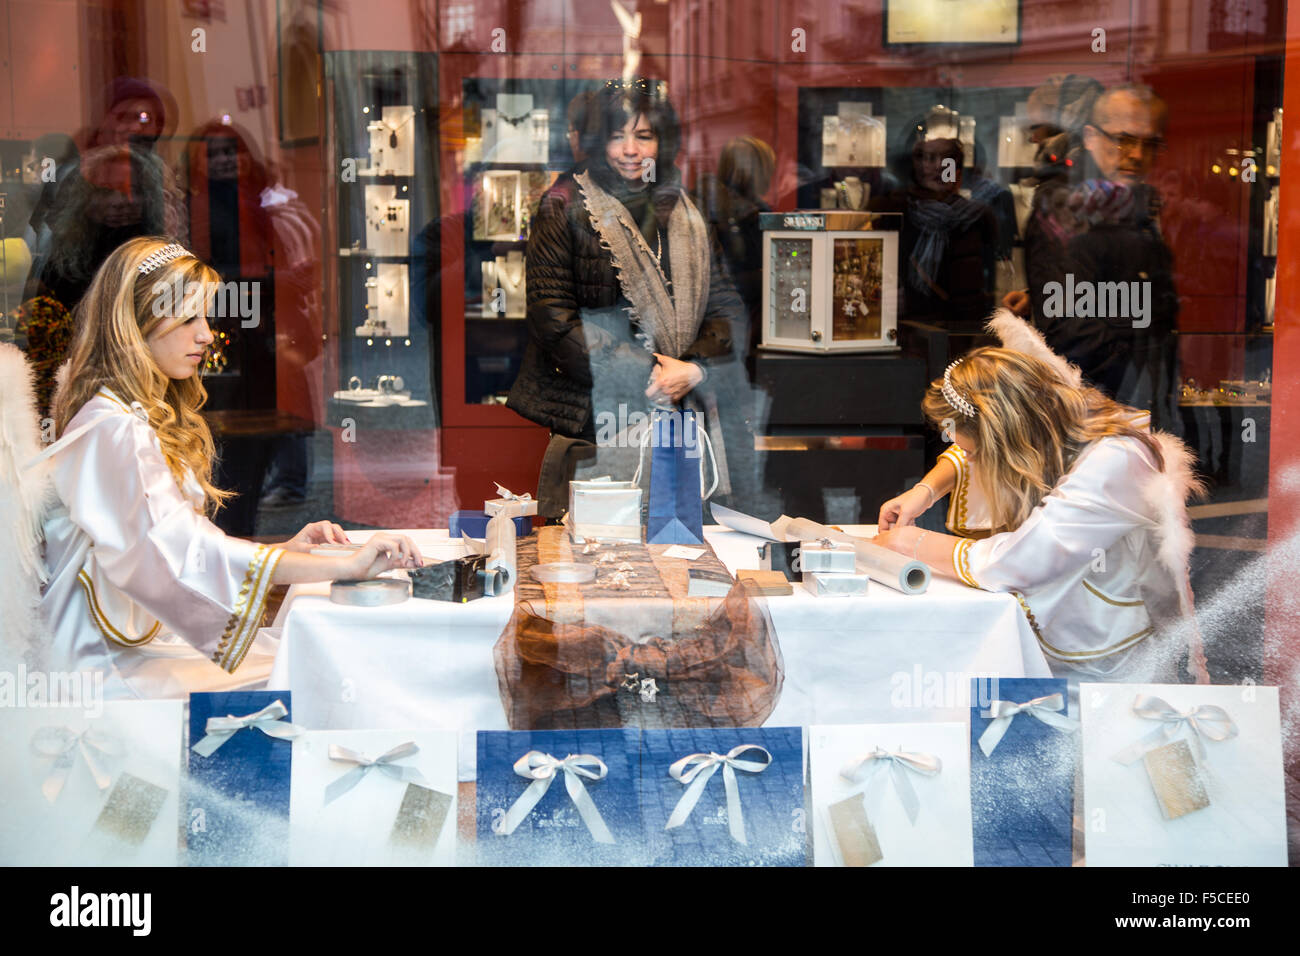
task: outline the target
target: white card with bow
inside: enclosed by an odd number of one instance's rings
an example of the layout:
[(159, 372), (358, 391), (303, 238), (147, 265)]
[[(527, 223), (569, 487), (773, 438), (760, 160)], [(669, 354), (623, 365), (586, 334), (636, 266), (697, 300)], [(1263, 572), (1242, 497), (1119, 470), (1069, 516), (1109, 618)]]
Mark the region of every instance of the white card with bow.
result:
[(91, 707), (0, 707), (0, 861), (7, 865), (176, 866), (178, 861), (178, 800), (183, 732), (183, 701), (93, 701)]
[[(375, 865), (455, 865), (458, 732), (430, 730), (353, 730), (345, 731), (307, 731), (293, 742), (290, 811), (290, 866)], [(394, 842), (394, 829), (409, 785), (423, 787), (450, 798), (436, 797), (433, 802), (446, 814), (436, 835), (417, 848)], [(374, 765), (364, 770), (364, 761), (374, 761)]]
[[(1090, 866), (1287, 866), (1286, 820), (1277, 688), (1252, 685), (1084, 684), (1080, 684), (1080, 713), (1082, 718), (1085, 863)], [(1198, 796), (1183, 803), (1183, 814), (1166, 819), (1151, 775), (1141, 755), (1154, 748), (1183, 740), (1198, 769), (1190, 786)], [(1198, 730), (1181, 715), (1195, 716)], [(1144, 703), (1135, 713), (1134, 703), (1141, 698)]]
[[(815, 866), (844, 865), (831, 826), (829, 806), (853, 797), (861, 800), (882, 856), (873, 866), (973, 866), (973, 852), (970, 798), (968, 728), (959, 722), (811, 726), (808, 733)], [(908, 755), (903, 762), (879, 756), (879, 752)]]

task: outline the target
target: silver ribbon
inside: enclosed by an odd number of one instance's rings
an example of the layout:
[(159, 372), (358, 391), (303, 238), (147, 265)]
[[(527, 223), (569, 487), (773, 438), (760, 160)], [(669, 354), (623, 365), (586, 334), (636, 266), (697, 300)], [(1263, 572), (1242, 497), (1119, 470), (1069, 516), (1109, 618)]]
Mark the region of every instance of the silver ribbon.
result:
[(514, 773), (532, 782), (507, 811), (500, 832), (504, 835), (511, 835), (547, 792), (557, 773), (562, 772), (568, 794), (592, 837), (599, 843), (614, 844), (615, 840), (605, 824), (584, 784), (582, 779), (601, 780), (607, 775), (608, 769), (603, 761), (591, 754), (569, 754), (562, 761), (541, 751), (531, 750), (513, 764)]
[[(737, 769), (752, 773), (763, 772), (773, 761), (771, 754), (761, 746), (743, 744), (733, 748), (725, 755), (714, 753), (695, 753), (682, 758), (672, 764), (668, 772), (671, 777), (688, 786), (675, 807), (664, 829), (678, 828), (686, 822), (712, 776), (722, 767), (727, 805), (727, 817), (730, 834), (737, 843), (748, 845), (736, 775)], [(766, 758), (765, 762), (738, 759), (741, 754), (751, 750), (761, 752)]]
[(532, 499), (531, 493), (526, 492), (521, 494), (515, 494), (500, 484), (494, 483), (499, 498), (505, 501), (511, 501), (530, 502)]
[(428, 789), (434, 789), (415, 766), (399, 766), (393, 762), (416, 753), (419, 749), (415, 742), (409, 741), (392, 748), (378, 757), (373, 759), (365, 755), (337, 745), (330, 745), (328, 755), (330, 760), (355, 764), (349, 772), (326, 786), (324, 803), (327, 805), (353, 788), (372, 770), (377, 769), (400, 782), (415, 783)]
[(865, 792), (883, 767), (888, 766), (895, 790), (910, 822), (915, 825), (920, 807), (918, 798), (909, 778), (909, 773), (916, 773), (926, 776), (934, 776), (942, 770), (942, 761), (933, 754), (915, 752), (891, 751), (876, 748), (871, 752), (850, 761), (840, 771), (840, 777), (862, 786), (856, 792)]
[(37, 729), (31, 740), (32, 750), (39, 755), (53, 758), (53, 764), (41, 787), (41, 792), (50, 804), (56, 801), (65, 785), (75, 760), (74, 751), (79, 751), (99, 790), (107, 790), (111, 783), (111, 774), (100, 765), (100, 758), (121, 756), (126, 750), (119, 737), (92, 727), (78, 733), (68, 726), (48, 726)]
[(999, 699), (992, 701), (989, 709), (980, 715), (992, 721), (979, 738), (978, 744), (985, 756), (989, 757), (997, 747), (1017, 714), (1027, 713), (1045, 724), (1065, 733), (1072, 733), (1079, 728), (1079, 722), (1062, 713), (1066, 706), (1063, 694), (1057, 693), (1018, 703)]
[(1142, 758), (1148, 751), (1172, 740), (1183, 726), (1189, 727), (1197, 756), (1203, 760), (1206, 755), (1203, 738), (1221, 742), (1237, 736), (1238, 728), (1224, 709), (1216, 705), (1201, 705), (1186, 711), (1179, 711), (1161, 698), (1138, 694), (1132, 706), (1133, 713), (1141, 718), (1159, 721), (1161, 725), (1156, 730), (1115, 754), (1113, 759), (1122, 764), (1131, 764)]
[(205, 736), (190, 749), (204, 757), (210, 756), (237, 732), (246, 728), (254, 728), (271, 737), (278, 739), (291, 740), (304, 732), (303, 728), (281, 720), (288, 715), (287, 708), (279, 699), (256, 712), (240, 717), (229, 715), (225, 717), (210, 717), (205, 726)]

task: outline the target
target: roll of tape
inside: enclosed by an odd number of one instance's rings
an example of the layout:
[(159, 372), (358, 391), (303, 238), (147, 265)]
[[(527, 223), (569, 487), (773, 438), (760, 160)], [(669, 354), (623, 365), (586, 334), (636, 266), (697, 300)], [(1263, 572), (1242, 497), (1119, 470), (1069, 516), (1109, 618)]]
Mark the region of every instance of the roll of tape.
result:
[(376, 578), (365, 580), (335, 581), (331, 584), (330, 593), (331, 602), (343, 605), (365, 607), (373, 607), (401, 603), (409, 598), (411, 591), (410, 579)]

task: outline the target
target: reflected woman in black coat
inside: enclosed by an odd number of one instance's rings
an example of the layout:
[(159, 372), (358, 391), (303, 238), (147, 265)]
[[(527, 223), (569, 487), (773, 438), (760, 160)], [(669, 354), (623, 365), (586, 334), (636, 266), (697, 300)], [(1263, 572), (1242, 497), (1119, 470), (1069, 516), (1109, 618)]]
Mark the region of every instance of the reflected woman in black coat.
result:
[[(526, 261), (527, 320), (531, 339), (506, 405), (525, 417), (551, 428), (553, 435), (597, 444), (597, 470), (629, 479), (638, 453), (625, 432), (629, 414), (673, 404), (702, 414), (719, 464), (719, 495), (731, 491), (726, 459), (732, 443), (724, 437), (723, 420), (730, 417), (743, 427), (742, 409), (733, 408), (744, 380), (731, 330), (743, 307), (719, 260), (718, 250), (704, 219), (685, 192), (675, 162), (680, 140), (677, 116), (660, 81), (611, 81), (599, 98), (600, 120), (586, 149), (589, 159), (545, 194), (531, 228)], [(546, 511), (548, 472), (557, 494), (573, 469), (557, 465), (554, 439), (543, 467), (541, 497)], [(561, 456), (572, 443), (559, 442)]]

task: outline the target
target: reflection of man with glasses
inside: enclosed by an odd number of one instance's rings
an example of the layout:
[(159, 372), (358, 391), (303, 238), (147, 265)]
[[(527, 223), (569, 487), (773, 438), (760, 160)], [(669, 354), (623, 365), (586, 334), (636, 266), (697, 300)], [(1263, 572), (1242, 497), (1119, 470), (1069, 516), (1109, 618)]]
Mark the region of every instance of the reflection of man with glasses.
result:
[(1177, 371), (1175, 329), (1179, 305), (1172, 275), (1172, 256), (1158, 228), (1159, 198), (1145, 181), (1163, 147), (1167, 107), (1147, 86), (1119, 86), (1106, 91), (1095, 101), (1091, 119), (1082, 129), (1085, 153), (1075, 176), (1040, 187), (1026, 232), (1026, 268), (1035, 320), (1052, 348), (1080, 366), (1087, 379), (1123, 403), (1151, 410), (1154, 426), (1176, 430)]

